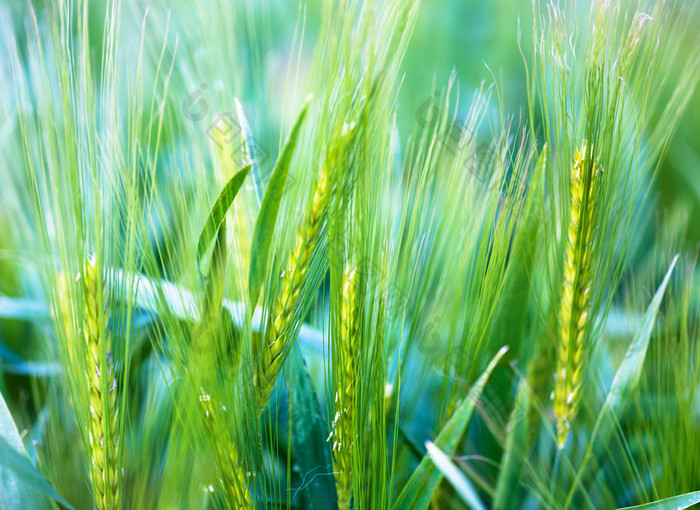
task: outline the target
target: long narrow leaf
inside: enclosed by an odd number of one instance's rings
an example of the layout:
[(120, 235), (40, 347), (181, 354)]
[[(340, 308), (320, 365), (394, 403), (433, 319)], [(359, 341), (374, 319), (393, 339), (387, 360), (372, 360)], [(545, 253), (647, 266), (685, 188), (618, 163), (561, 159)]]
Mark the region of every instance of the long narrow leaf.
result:
[(0, 296), (0, 318), (4, 319), (25, 320), (41, 320), (50, 318), (50, 313), (47, 307), (41, 302), (28, 299)]
[(35, 377), (53, 376), (61, 373), (61, 368), (59, 364), (55, 362), (29, 361), (24, 360), (8, 347), (7, 347), (0, 338), (0, 372), (5, 372), (20, 375), (29, 375)]
[(307, 113), (311, 98), (308, 98), (301, 111), (287, 139), (273, 170), (269, 183), (265, 192), (255, 226), (251, 247), (251, 263), (249, 277), (249, 294), (251, 309), (256, 306), (265, 276), (269, 254), (271, 242), (289, 170), (303, 122)]
[(289, 360), (295, 363), (289, 369), (289, 392), (292, 403), (292, 445), (297, 465), (307, 479), (300, 489), (308, 509), (319, 509), (336, 508), (337, 498), (335, 486), (335, 478), (332, 474), (333, 470), (327, 438), (328, 432), (325, 426), (317, 396), (305, 361), (298, 344), (295, 343)]
[(497, 483), (493, 506), (493, 510), (503, 510), (516, 508), (518, 490), (527, 452), (528, 436), (528, 419), (530, 403), (530, 390), (523, 379), (519, 385), (514, 407), (507, 428), (508, 432), (504, 455)]
[[(507, 347), (503, 347), (496, 355), (471, 389), (466, 397), (438, 435), (435, 441), (436, 446), (448, 455), (452, 455), (456, 449), (467, 428), (476, 404), (482, 393), (490, 375), (502, 357), (507, 351)], [(428, 454), (426, 454), (402, 491), (392, 508), (396, 510), (417, 509), (424, 509), (428, 507), (432, 496), (443, 478), (443, 474), (436, 469)]]
[(252, 165), (249, 164), (233, 176), (224, 187), (213, 206), (206, 221), (199, 238), (197, 248), (197, 261), (199, 270), (202, 275), (207, 274), (207, 269), (203, 267), (203, 258), (211, 243), (221, 223), (233, 202), (250, 170)]
[[(118, 291), (124, 279), (135, 279), (133, 286), (138, 289), (135, 300), (135, 304), (144, 311), (157, 316), (162, 308), (167, 308), (171, 316), (183, 321), (189, 321), (196, 324), (200, 319), (200, 314), (193, 291), (188, 288), (178, 285), (166, 280), (149, 278), (141, 274), (129, 274), (125, 275), (123, 271), (116, 269), (110, 271), (110, 276)], [(323, 356), (325, 340), (322, 332), (306, 324), (302, 324), (299, 333), (299, 338), (304, 355)], [(244, 303), (224, 299), (223, 305), (229, 312), (237, 327), (242, 327), (242, 324), (238, 322), (244, 314), (245, 307)], [(259, 332), (261, 328), (262, 314), (262, 309), (258, 306), (254, 311), (252, 317), (252, 327), (254, 332)], [(163, 299), (164, 307), (159, 305), (159, 301)]]
[(641, 326), (629, 347), (621, 364), (616, 373), (606, 399), (597, 419), (588, 444), (585, 456), (568, 495), (565, 507), (568, 507), (581, 481), (588, 473), (589, 462), (593, 457), (594, 446), (606, 446), (614, 430), (616, 421), (615, 417), (623, 413), (628, 399), (626, 398), (637, 385), (640, 378), (649, 342), (654, 326), (657, 314), (675, 265), (678, 259), (678, 254), (673, 260), (662, 282), (644, 315)]
[(684, 494), (645, 504), (629, 507), (621, 508), (617, 510), (682, 510), (688, 508), (693, 505), (700, 503), (700, 491), (696, 491), (690, 493)]
[(32, 463), (21, 440), (16, 426), (3, 397), (0, 393), (0, 510), (10, 509), (29, 508), (35, 509), (52, 508), (51, 504), (44, 496), (57, 501), (67, 508), (74, 508), (63, 499), (40, 473)]
[(440, 471), (453, 486), (457, 492), (468, 505), (474, 510), (486, 510), (485, 506), (479, 497), (475, 489), (464, 474), (463, 475), (446, 454), (431, 442), (427, 441), (425, 445), (429, 456)]

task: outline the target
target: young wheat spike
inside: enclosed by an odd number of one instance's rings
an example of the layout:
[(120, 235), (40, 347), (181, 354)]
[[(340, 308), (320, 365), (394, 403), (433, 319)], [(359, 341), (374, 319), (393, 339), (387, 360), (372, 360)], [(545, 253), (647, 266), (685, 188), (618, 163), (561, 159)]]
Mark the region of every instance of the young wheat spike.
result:
[(348, 266), (345, 271), (343, 283), (341, 307), (340, 328), (341, 343), (339, 360), (341, 372), (338, 383), (340, 387), (336, 392), (336, 417), (334, 421), (334, 440), (333, 447), (334, 457), (333, 461), (338, 498), (339, 510), (349, 510), (351, 501), (353, 480), (352, 469), (353, 419), (357, 385), (356, 378), (357, 335), (358, 325), (356, 299), (357, 295), (357, 282), (356, 267)]
[[(108, 317), (104, 299), (100, 299), (99, 294), (101, 273), (93, 258), (85, 264), (83, 275), (85, 294), (85, 316), (83, 331), (87, 346), (89, 371), (87, 377), (89, 382), (90, 420), (89, 440), (90, 444), (90, 455), (95, 503), (100, 510), (111, 510), (119, 508), (119, 470), (117, 464), (117, 453), (118, 439), (117, 432), (118, 420), (116, 406), (116, 380), (112, 363), (111, 336), (107, 327)], [(102, 352), (106, 353), (106, 358), (102, 364)]]
[(254, 506), (246, 475), (242, 467), (243, 466), (233, 439), (226, 428), (222, 429), (220, 425), (221, 420), (217, 415), (217, 411), (212, 404), (212, 398), (202, 390), (200, 398), (204, 413), (209, 433), (215, 444), (217, 458), (222, 479), (220, 481), (224, 492), (234, 508), (246, 510), (254, 510)]
[(281, 276), (281, 283), (272, 308), (272, 314), (266, 329), (256, 375), (257, 401), (257, 410), (259, 416), (268, 403), (287, 350), (289, 338), (289, 329), (292, 325), (295, 309), (302, 291), (311, 258), (318, 243), (330, 198), (328, 186), (328, 168), (324, 167), (319, 178), (311, 205), (297, 234), (293, 251), (290, 255), (287, 266)]
[(570, 425), (577, 411), (584, 364), (584, 340), (588, 323), (588, 312), (592, 279), (591, 275), (592, 265), (591, 247), (595, 228), (594, 219), (598, 181), (598, 170), (593, 161), (589, 180), (586, 174), (586, 142), (581, 149), (576, 151), (571, 177), (571, 212), (568, 227), (564, 271), (564, 279), (559, 311), (559, 339), (554, 387), (554, 407), (557, 420), (557, 438), (559, 447), (563, 448), (568, 436)]
[(332, 194), (331, 172), (335, 170), (339, 155), (343, 154), (348, 143), (354, 132), (354, 125), (344, 133), (331, 149), (315, 187), (313, 199), (305, 215), (305, 219), (296, 235), (294, 247), (290, 255), (285, 269), (281, 275), (281, 282), (273, 303), (267, 326), (259, 348), (255, 374), (257, 415), (260, 416), (268, 403), (277, 378), (289, 349), (291, 331), (293, 327), (293, 322), (312, 257), (319, 242)]

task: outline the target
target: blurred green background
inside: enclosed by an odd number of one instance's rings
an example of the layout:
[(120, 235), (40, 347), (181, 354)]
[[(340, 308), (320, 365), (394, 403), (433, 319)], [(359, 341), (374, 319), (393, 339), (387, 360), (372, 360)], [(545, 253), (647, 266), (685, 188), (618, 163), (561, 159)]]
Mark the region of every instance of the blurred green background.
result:
[[(403, 66), (404, 77), (397, 100), (397, 122), (403, 143), (421, 128), (416, 112), (432, 98), (432, 90), (444, 88), (452, 72), (456, 73), (459, 86), (461, 111), (466, 112), (473, 93), (483, 86), (493, 86), (493, 107), (511, 115), (516, 125), (527, 122), (526, 66), (524, 60), (530, 58), (532, 27), (530, 2), (523, 0), (423, 0), (420, 14)], [(211, 94), (220, 76), (226, 77), (217, 102), (212, 100), (209, 114), (231, 109), (233, 89), (241, 99), (263, 147), (277, 147), (282, 122), (280, 104), (285, 91), (289, 58), (301, 19), (305, 28), (300, 72), (307, 70), (318, 36), (322, 10), (331, 0), (310, 0), (304, 3), (290, 0), (260, 0), (256, 13), (258, 25), (265, 27), (259, 47), (239, 49), (253, 59), (257, 51), (265, 73), (257, 74), (255, 68), (245, 77), (229, 78), (237, 67), (222, 68), (199, 61), (197, 41), (182, 43), (179, 50), (185, 61), (195, 64), (191, 81), (172, 88), (170, 111), (177, 119), (173, 126), (184, 127), (183, 133), (164, 133), (165, 161), (168, 146), (187, 145), (187, 136), (206, 137), (204, 123), (194, 126), (184, 118), (181, 105), (199, 84), (207, 82)], [(700, 92), (695, 89), (688, 109), (680, 118), (675, 135), (671, 138), (647, 203), (645, 218), (649, 222), (639, 246), (641, 251), (649, 249), (658, 228), (666, 223), (686, 225), (686, 246), (694, 250), (700, 245)], [(31, 359), (33, 351), (31, 339), (42, 335), (32, 323), (21, 321), (4, 321), (0, 335), (20, 358)], [(99, 65), (106, 0), (95, 0), (91, 2), (90, 33), (95, 65)], [(0, 0), (0, 11), (8, 14), (17, 34), (31, 30), (27, 1)], [(150, 4), (145, 0), (123, 2), (133, 25), (124, 27), (126, 44), (138, 46), (139, 11), (130, 12), (128, 6)], [(0, 270), (2, 275), (1, 294), (22, 295), (17, 275), (5, 259)], [(11, 387), (10, 399), (23, 405), (30, 400), (25, 379), (8, 375), (3, 392)], [(4, 235), (7, 229), (2, 223), (12, 221), (10, 208), (0, 205), (0, 256), (5, 252)], [(154, 0), (153, 11), (164, 17), (166, 0)], [(700, 13), (693, 11), (693, 32), (700, 33)], [(41, 8), (56, 0), (32, 0), (41, 17)], [(170, 0), (173, 5), (191, 5), (197, 0)], [(173, 27), (174, 34), (185, 33), (187, 24)], [(14, 93), (6, 89), (0, 92), (8, 98)], [(20, 416), (20, 423), (31, 422), (29, 417)], [(586, 9), (588, 2), (582, 1), (579, 6)], [(689, 53), (697, 48), (688, 47), (683, 50)], [(237, 81), (240, 88), (227, 86)], [(685, 0), (675, 0), (679, 6)]]
[[(487, 86), (495, 79), (494, 100), (500, 100), (502, 110), (513, 116), (516, 123), (527, 116), (526, 70), (517, 38), (520, 32), (522, 52), (529, 60), (532, 35), (531, 2), (519, 0), (497, 0), (489, 2), (470, 0), (424, 0), (413, 38), (404, 62), (405, 77), (398, 102), (398, 118), (403, 136), (410, 133), (416, 110), (427, 99), (434, 84), (439, 88), (444, 86), (454, 69), (459, 82), (462, 108), (466, 109), (472, 94), (485, 81)], [(700, 92), (696, 89), (687, 110), (682, 116), (659, 169), (659, 174), (649, 201), (648, 217), (653, 236), (657, 227), (664, 224), (666, 217), (677, 219), (686, 224), (688, 248), (696, 248), (700, 240)], [(321, 0), (309, 3), (311, 13), (309, 26), (317, 27)], [(700, 15), (696, 6), (693, 12), (692, 33), (700, 33)], [(684, 4), (689, 13), (692, 8), (690, 1), (676, 0), (677, 4)], [(590, 2), (579, 2), (579, 8), (587, 9)], [(683, 51), (690, 52), (696, 48), (686, 47)]]
[[(397, 102), (397, 117), (402, 139), (417, 131), (416, 110), (431, 98), (431, 89), (444, 87), (451, 73), (456, 71), (460, 92), (460, 104), (465, 110), (473, 92), (483, 84), (490, 85), (495, 80), (493, 105), (512, 115), (517, 123), (525, 120), (527, 113), (526, 81), (525, 64), (517, 41), (520, 33), (524, 56), (529, 59), (532, 33), (531, 2), (519, 0), (499, 0), (488, 2), (473, 0), (424, 0), (413, 38), (403, 65), (405, 75)], [(688, 246), (694, 248), (700, 241), (700, 94), (695, 90), (688, 109), (682, 116), (661, 163), (658, 177), (648, 203), (647, 214), (652, 230), (664, 223), (666, 216), (686, 225)], [(264, 66), (268, 68), (266, 90), (267, 97), (284, 90), (286, 72), (279, 72), (289, 55), (297, 24), (305, 19), (303, 55), (311, 55), (318, 33), (324, 0), (301, 2), (282, 0), (261, 0), (257, 14), (267, 28), (262, 45)], [(96, 58), (99, 54), (105, 5), (105, 0), (96, 0), (91, 3), (91, 36)], [(0, 7), (9, 12), (17, 28), (28, 27), (27, 3), (13, 0), (0, 0)], [(691, 0), (675, 0), (676, 5), (693, 16), (693, 32), (700, 33), (700, 16), (697, 9), (692, 9)], [(263, 136), (274, 140), (278, 133), (278, 126), (257, 126), (257, 130), (266, 132)], [(33, 0), (39, 10), (51, 0)], [(280, 120), (265, 114), (264, 119), (273, 125)], [(253, 110), (265, 109), (266, 105), (255, 104), (248, 107)], [(196, 51), (196, 48), (184, 46), (179, 51)], [(588, 8), (588, 2), (580, 2), (579, 9)], [(188, 0), (175, 0), (179, 4), (188, 4)], [(195, 77), (206, 82), (210, 77)], [(255, 87), (251, 81), (245, 87)], [(691, 52), (694, 48), (688, 47), (684, 51)], [(249, 99), (248, 104), (259, 101)]]
[[(466, 109), (472, 94), (483, 84), (487, 86), (495, 81), (493, 108), (499, 105), (503, 111), (513, 116), (516, 123), (527, 118), (526, 70), (523, 57), (530, 59), (532, 31), (531, 2), (521, 0), (497, 0), (489, 2), (474, 0), (424, 0), (412, 40), (403, 65), (405, 75), (399, 95), (397, 117), (403, 139), (417, 129), (416, 111), (431, 98), (432, 87), (443, 88), (454, 70), (457, 74), (462, 109)], [(667, 217), (686, 225), (688, 247), (695, 248), (700, 242), (700, 92), (696, 89), (687, 110), (682, 116), (665, 154), (649, 203), (647, 214), (652, 232), (665, 223)], [(304, 3), (277, 0), (270, 3), (273, 32), (272, 46), (285, 50), (292, 37), (298, 16), (306, 5), (306, 52), (310, 53), (318, 31), (323, 0), (314, 0)], [(675, 0), (693, 16), (691, 32), (700, 33), (700, 13), (689, 0)], [(588, 8), (589, 2), (580, 2), (579, 9)], [(688, 54), (695, 48), (685, 47)], [(522, 53), (518, 43), (520, 34)]]

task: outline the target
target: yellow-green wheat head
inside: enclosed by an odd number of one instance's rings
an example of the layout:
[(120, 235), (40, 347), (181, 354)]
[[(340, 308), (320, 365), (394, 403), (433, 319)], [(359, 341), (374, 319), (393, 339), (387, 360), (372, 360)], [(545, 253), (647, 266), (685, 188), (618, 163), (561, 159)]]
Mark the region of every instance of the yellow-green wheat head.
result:
[(350, 508), (352, 494), (353, 478), (352, 474), (353, 421), (355, 414), (357, 391), (358, 347), (357, 286), (357, 274), (356, 267), (348, 265), (344, 272), (339, 320), (340, 324), (339, 368), (336, 380), (335, 406), (336, 410), (331, 437), (333, 456), (333, 464), (336, 481), (339, 509), (346, 510)]
[(119, 508), (120, 491), (119, 484), (118, 450), (119, 446), (118, 429), (118, 419), (116, 406), (117, 384), (113, 360), (111, 336), (108, 326), (108, 315), (101, 272), (93, 258), (85, 263), (82, 278), (84, 289), (84, 310), (83, 335), (87, 348), (86, 352), (88, 357), (86, 378), (89, 388), (89, 453), (94, 496), (97, 507), (101, 510), (109, 510)]
[(207, 431), (213, 440), (220, 476), (218, 484), (228, 503), (233, 508), (251, 510), (255, 508), (249, 483), (242, 459), (238, 452), (237, 444), (228, 427), (225, 426), (226, 420), (230, 420), (231, 415), (224, 406), (214, 403), (210, 394), (202, 393), (200, 397), (200, 402), (207, 426)]
[(313, 195), (305, 210), (304, 218), (295, 235), (293, 248), (279, 277), (280, 283), (271, 306), (267, 326), (264, 333), (259, 336), (260, 340), (257, 346), (255, 374), (256, 395), (258, 415), (261, 415), (268, 402), (284, 361), (294, 339), (292, 335), (298, 319), (298, 314), (303, 306), (303, 291), (312, 270), (312, 260), (321, 243), (338, 171), (346, 156), (345, 152), (355, 132), (354, 125), (350, 125), (332, 145), (313, 188)]
[(589, 327), (588, 319), (592, 281), (591, 277), (593, 260), (592, 250), (593, 238), (595, 234), (595, 217), (596, 197), (598, 186), (598, 169), (587, 153), (588, 146), (584, 140), (580, 149), (576, 150), (570, 177), (571, 209), (566, 234), (564, 271), (558, 315), (558, 329), (559, 333), (554, 390), (554, 406), (556, 417), (557, 440), (560, 448), (564, 446), (570, 429), (571, 423), (576, 414), (579, 401), (585, 361), (586, 347), (584, 343)]
[(324, 166), (316, 184), (312, 201), (307, 210), (304, 220), (295, 237), (294, 246), (285, 269), (280, 276), (281, 281), (271, 309), (271, 315), (264, 335), (260, 335), (261, 342), (258, 348), (256, 368), (256, 384), (258, 415), (262, 413), (268, 402), (284, 361), (289, 350), (295, 315), (300, 303), (300, 298), (315, 249), (319, 242), (330, 198), (328, 168)]

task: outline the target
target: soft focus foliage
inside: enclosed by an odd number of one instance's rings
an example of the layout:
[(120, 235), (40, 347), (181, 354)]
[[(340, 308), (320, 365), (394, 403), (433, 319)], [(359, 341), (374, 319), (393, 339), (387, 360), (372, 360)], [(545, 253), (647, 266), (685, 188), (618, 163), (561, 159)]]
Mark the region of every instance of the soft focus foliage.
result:
[(700, 38), (700, 14), (692, 1), (621, 0), (559, 1), (311, 0), (307, 3), (264, 0), (83, 0), (0, 2), (0, 508), (290, 509), (563, 508), (686, 508), (700, 501), (700, 289), (697, 260), (700, 243)]

